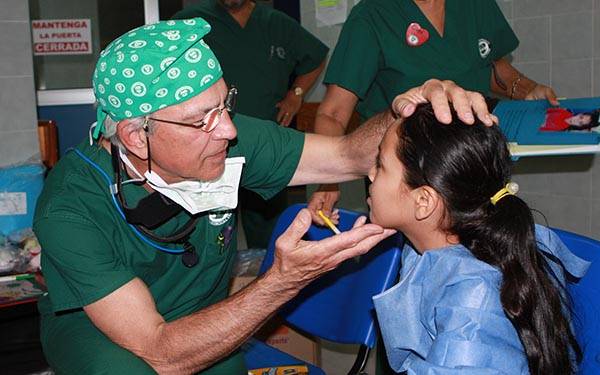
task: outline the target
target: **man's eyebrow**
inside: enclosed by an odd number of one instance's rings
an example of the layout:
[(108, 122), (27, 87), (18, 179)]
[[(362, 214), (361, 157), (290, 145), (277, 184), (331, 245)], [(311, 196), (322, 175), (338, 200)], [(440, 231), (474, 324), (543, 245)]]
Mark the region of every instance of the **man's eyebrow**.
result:
[(183, 121), (188, 120), (197, 119), (199, 120), (211, 110), (220, 106), (220, 104), (215, 105), (217, 106), (202, 106), (197, 108), (197, 110), (187, 112), (182, 119)]

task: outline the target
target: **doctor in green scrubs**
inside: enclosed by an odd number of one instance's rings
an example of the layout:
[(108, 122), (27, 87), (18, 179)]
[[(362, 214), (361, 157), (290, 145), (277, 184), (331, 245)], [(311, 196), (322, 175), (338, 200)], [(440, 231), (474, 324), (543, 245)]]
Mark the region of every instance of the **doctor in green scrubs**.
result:
[[(522, 75), (504, 58), (518, 46), (518, 40), (494, 0), (370, 0), (361, 2), (355, 6), (344, 25), (323, 81), (328, 85), (325, 97), (318, 110), (315, 128), (316, 133), (332, 135), (344, 134), (350, 117), (355, 109), (364, 119), (388, 107), (396, 94), (432, 78), (455, 81), (462, 87), (487, 95), (493, 93), (513, 99), (546, 99), (557, 105), (556, 96), (551, 88), (537, 83)], [(323, 222), (315, 213), (319, 208), (329, 214), (340, 196), (336, 185), (323, 186), (312, 196), (309, 206), (313, 212), (313, 219), (319, 223)]]
[[(248, 0), (203, 0), (198, 3), (189, 6), (177, 13), (173, 18), (178, 19), (201, 17), (207, 20), (212, 26), (212, 32), (206, 36), (206, 41), (215, 53), (223, 67), (225, 81), (230, 85), (235, 85), (239, 91), (236, 108), (236, 112), (257, 118), (276, 121), (283, 126), (288, 126), (300, 108), (305, 94), (311, 88), (324, 67), (328, 49), (322, 42), (302, 27), (297, 21), (267, 5)], [(242, 217), (248, 248), (266, 248), (277, 218), (287, 205), (286, 190), (267, 200), (248, 190), (242, 189), (240, 194)], [(290, 82), (292, 76), (294, 81)]]

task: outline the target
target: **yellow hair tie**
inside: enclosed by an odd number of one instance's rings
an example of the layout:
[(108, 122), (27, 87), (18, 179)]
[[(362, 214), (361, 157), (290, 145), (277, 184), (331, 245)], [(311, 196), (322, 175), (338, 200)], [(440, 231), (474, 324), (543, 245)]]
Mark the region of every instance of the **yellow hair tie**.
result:
[(499, 200), (508, 195), (514, 195), (518, 192), (519, 188), (518, 184), (514, 182), (510, 182), (505, 185), (505, 187), (498, 191), (495, 195), (490, 198), (491, 204), (495, 205)]

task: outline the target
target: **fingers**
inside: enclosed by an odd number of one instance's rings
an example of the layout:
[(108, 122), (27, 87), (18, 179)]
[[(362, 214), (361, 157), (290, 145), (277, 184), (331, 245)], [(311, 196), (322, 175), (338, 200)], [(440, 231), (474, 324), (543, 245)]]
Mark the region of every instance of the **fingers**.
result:
[(326, 225), (322, 219), (318, 214), (317, 211), (323, 209), (323, 192), (316, 191), (312, 195), (309, 200), (307, 207), (311, 215), (312, 221), (314, 223), (321, 226)]
[(361, 226), (365, 224), (367, 219), (366, 216), (360, 216), (355, 222), (353, 225), (353, 228), (356, 228)]
[(322, 209), (324, 214), (331, 219), (334, 224), (338, 224), (339, 220), (339, 214), (336, 218), (334, 215), (334, 207), (339, 199), (340, 195), (340, 191), (328, 191), (323, 193), (323, 202)]
[(540, 84), (536, 84), (535, 86), (525, 97), (526, 100), (533, 100), (546, 99), (551, 105), (556, 106), (560, 105), (556, 94), (552, 88), (545, 85)]
[(392, 103), (392, 109), (399, 115), (403, 117), (407, 117), (413, 114), (418, 104), (430, 101), (435, 115), (438, 121), (445, 124), (450, 124), (452, 119), (450, 102), (460, 120), (467, 124), (474, 124), (476, 115), (485, 125), (490, 126), (497, 122), (497, 118), (493, 115), (489, 113), (485, 99), (481, 94), (465, 90), (451, 81), (440, 81), (436, 79), (431, 79), (418, 88), (412, 89), (403, 94), (397, 96)]
[(499, 119), (496, 115), (492, 114), (491, 113), (490, 117), (493, 123), (493, 124), (498, 125), (499, 123)]
[(426, 99), (430, 100), (435, 114), (438, 121), (447, 124), (451, 122), (450, 102), (462, 123), (471, 124), (475, 123), (474, 113), (485, 125), (490, 126), (497, 122), (497, 118), (489, 113), (485, 99), (480, 93), (468, 91), (458, 86), (453, 81), (445, 81), (429, 80), (423, 86), (423, 95)]
[(328, 254), (330, 256), (335, 256), (338, 252), (351, 250), (360, 245), (359, 251), (364, 251), (368, 250), (363, 243), (366, 239), (376, 236), (380, 236), (384, 234), (383, 228), (378, 225), (372, 224), (364, 224), (335, 236), (329, 237), (318, 242), (318, 246), (322, 248), (324, 253)]
[[(336, 190), (331, 190), (321, 191), (317, 190), (312, 195), (309, 200), (308, 206), (314, 223), (321, 226), (325, 225), (323, 219), (318, 215), (317, 211), (322, 210), (324, 215), (328, 217), (336, 226), (339, 222), (339, 212), (333, 208), (339, 199), (340, 193)], [(319, 188), (328, 188), (323, 186)]]
[(467, 124), (474, 124), (474, 118), (472, 110), (471, 103), (472, 96), (468, 94), (468, 92), (460, 87), (454, 84), (452, 84), (448, 90), (450, 96), (447, 100), (451, 101), (459, 119), (463, 122)]
[(548, 87), (546, 87), (546, 97), (550, 104), (554, 106), (559, 106), (559, 102), (556, 94), (552, 88)]
[(395, 112), (400, 116), (404, 118), (410, 117), (414, 112), (416, 108), (415, 104), (405, 99), (401, 99), (397, 104), (397, 106)]
[(452, 118), (449, 103), (445, 93), (443, 92), (436, 91), (431, 93), (430, 100), (431, 104), (435, 115), (438, 121), (445, 124), (451, 124)]
[(280, 108), (276, 117), (276, 122), (281, 124), (283, 117), (284, 113), (285, 113), (284, 109)]
[(444, 85), (438, 80), (428, 80), (422, 87), (423, 93), (423, 97), (430, 102), (437, 120), (445, 124), (449, 124), (452, 120), (448, 95), (445, 88), (454, 89), (448, 80)]
[(311, 224), (311, 215), (307, 209), (302, 209), (286, 230), (277, 240), (276, 247), (284, 249), (291, 249), (296, 248), (298, 244), (301, 240), (308, 230)]
[(287, 112), (285, 108), (281, 108), (276, 118), (278, 123), (284, 127), (288, 127), (289, 126), (294, 115), (289, 112)]
[(425, 103), (426, 99), (422, 96), (421, 91), (422, 87), (418, 87), (410, 90), (400, 95), (396, 96), (392, 103), (392, 108), (393, 112), (402, 117), (406, 118), (413, 114), (418, 104)]
[[(392, 229), (386, 229), (379, 233), (378, 233), (367, 236), (364, 237), (353, 246), (337, 251), (333, 257), (334, 264), (338, 264), (348, 259), (360, 255), (364, 254), (367, 252), (380, 242), (386, 238), (396, 233), (396, 231)], [(365, 227), (373, 224), (367, 224), (352, 230), (359, 230)]]
[(286, 102), (282, 101), (276, 104), (275, 107), (280, 109), (279, 110), (276, 117), (276, 122), (285, 127), (289, 126), (294, 115), (294, 112), (291, 111), (285, 103)]
[[(485, 98), (480, 93), (476, 92), (472, 92), (468, 91), (467, 94), (469, 98), (472, 109), (475, 113), (477, 117), (482, 122), (487, 126), (491, 126), (495, 123), (497, 124), (497, 118), (489, 113), (489, 110), (485, 101)], [(496, 122), (494, 122), (495, 118)]]
[(310, 216), (307, 210), (301, 210), (288, 228), (277, 240), (275, 260), (273, 267), (279, 275), (279, 279), (285, 279), (296, 288), (300, 288), (324, 273), (333, 269), (346, 259), (363, 254), (383, 239), (394, 233), (394, 230), (385, 230), (376, 224), (364, 224), (365, 218), (358, 219), (355, 227), (349, 231), (318, 241), (301, 241), (303, 236), (310, 226)]
[(330, 220), (335, 224), (339, 224), (340, 217), (338, 209), (334, 209), (330, 216)]
[(288, 91), (288, 95), (282, 100), (276, 104), (276, 108), (280, 108), (279, 109), (276, 120), (281, 126), (287, 127), (290, 125), (293, 118), (297, 114), (301, 107), (302, 103), (302, 98), (293, 94)]

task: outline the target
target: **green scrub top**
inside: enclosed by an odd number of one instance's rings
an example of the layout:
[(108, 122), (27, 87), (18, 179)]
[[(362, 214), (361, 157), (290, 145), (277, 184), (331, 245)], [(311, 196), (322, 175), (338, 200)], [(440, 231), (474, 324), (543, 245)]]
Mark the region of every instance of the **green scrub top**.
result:
[(242, 28), (232, 16), (215, 0), (204, 0), (198, 4), (185, 8), (172, 18), (179, 19), (202, 17), (212, 26), (212, 31), (203, 38), (214, 52), (223, 68), (224, 78), (227, 84), (236, 86), (239, 90), (236, 111), (247, 115), (264, 119), (276, 120), (278, 109), (274, 106), (284, 98), (288, 90), (290, 77), (293, 73), (297, 76), (313, 71), (322, 63), (328, 53), (328, 47), (306, 30), (295, 20), (281, 12), (257, 2), (246, 25)]
[[(39, 300), (42, 345), (50, 365), (57, 373), (88, 374), (100, 373), (139, 374), (154, 372), (144, 361), (113, 343), (94, 327), (81, 308), (104, 297), (136, 277), (144, 281), (154, 298), (158, 311), (168, 322), (183, 317), (226, 298), (237, 243), (235, 210), (214, 214), (203, 214), (190, 238), (190, 242), (195, 245), (200, 261), (195, 267), (187, 268), (182, 264), (181, 256), (164, 253), (147, 244), (135, 234), (118, 212), (112, 200), (107, 182), (100, 173), (73, 151), (62, 157), (60, 162), (50, 173), (36, 208), (34, 230), (43, 248), (42, 267), (49, 292)], [(277, 193), (289, 183), (297, 167), (304, 143), (304, 135), (294, 130), (283, 128), (269, 121), (254, 119), (238, 114), (234, 120), (238, 130), (238, 138), (230, 144), (229, 157), (243, 156), (247, 159), (242, 174), (241, 185), (267, 198)], [(228, 358), (208, 369), (202, 374), (247, 374), (243, 357), (237, 350)], [(113, 178), (110, 155), (96, 144), (90, 146), (86, 139), (77, 148)], [(185, 211), (158, 228), (157, 233), (164, 236), (170, 234), (187, 222), (189, 216)], [(148, 193), (143, 187), (127, 184), (123, 187), (127, 202), (131, 206)], [(223, 248), (216, 238), (227, 226), (233, 227), (234, 236)]]
[[(518, 40), (494, 0), (446, 0), (444, 37), (440, 36), (413, 0), (363, 0), (353, 8), (343, 28), (323, 81), (328, 84), (335, 84), (352, 92), (359, 98), (357, 110), (364, 119), (387, 109), (395, 96), (432, 78), (452, 80), (464, 88), (486, 94), (490, 93), (491, 63), (514, 50), (518, 45)], [(429, 32), (429, 39), (419, 46), (410, 46), (405, 39), (408, 27), (413, 21)]]

